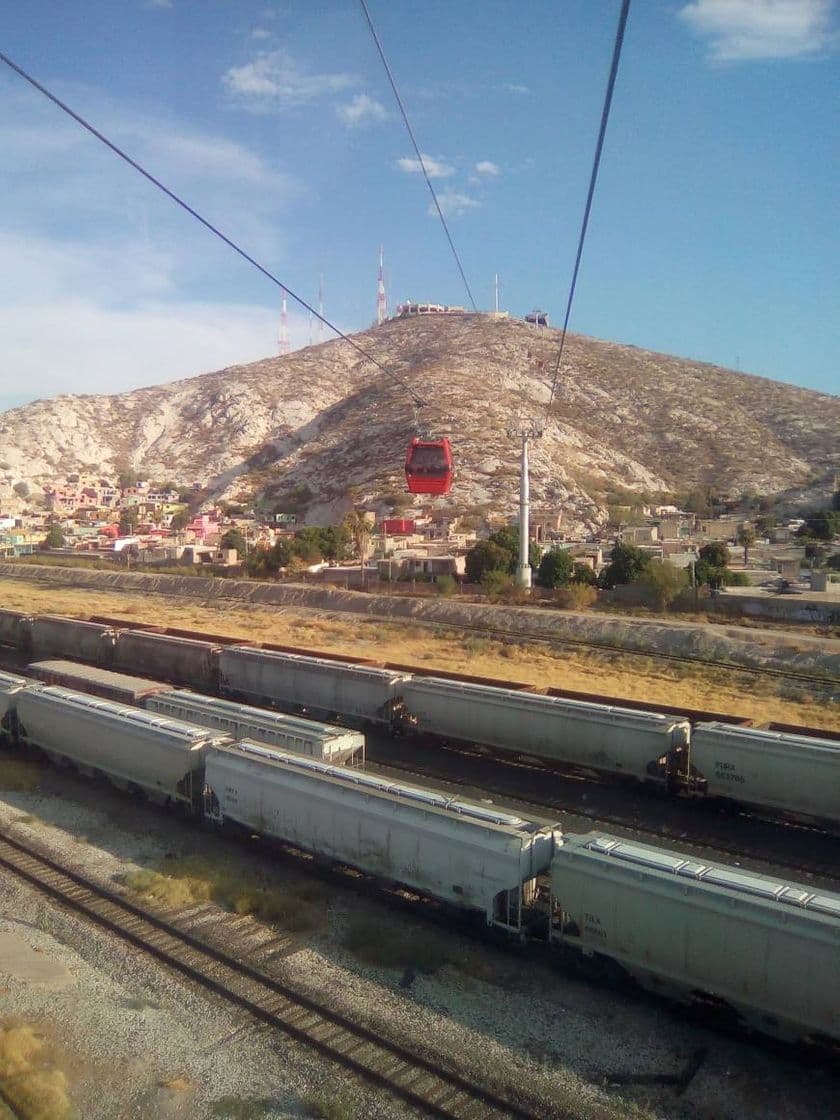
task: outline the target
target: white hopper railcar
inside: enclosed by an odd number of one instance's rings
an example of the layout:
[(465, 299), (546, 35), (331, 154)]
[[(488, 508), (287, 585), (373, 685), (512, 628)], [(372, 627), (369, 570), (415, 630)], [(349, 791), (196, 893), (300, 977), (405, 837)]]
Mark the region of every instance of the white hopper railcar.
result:
[(692, 765), (706, 781), (707, 794), (813, 821), (825, 827), (840, 831), (840, 741), (767, 730), (731, 726), (718, 723), (700, 723), (693, 727), (691, 749)]
[(249, 739), (288, 751), (336, 764), (351, 762), (364, 763), (365, 738), (361, 732), (182, 690), (173, 690), (162, 694), (148, 697), (144, 704), (146, 709), (164, 715), (221, 731), (236, 740)]
[(739, 869), (714, 865), (690, 856), (596, 834), (566, 836), (552, 864), (552, 937), (589, 955), (597, 954), (616, 961), (643, 985), (665, 994), (731, 1008), (751, 1027), (783, 1038), (810, 1041), (840, 1038), (840, 896)]
[(0, 671), (0, 738), (13, 738), (16, 733), (15, 723), (17, 698), (20, 693), (30, 682), (24, 678)]
[(151, 799), (163, 802), (174, 800), (198, 809), (202, 803), (204, 754), (209, 745), (226, 739), (204, 729), (111, 701), (55, 686), (25, 688), (17, 697), (18, 738), (22, 745), (38, 747), (58, 765), (70, 760), (84, 773), (106, 775), (117, 787), (144, 791)]
[(554, 850), (561, 839), (561, 832), (488, 807), (475, 805), (433, 792), (273, 750), (251, 742), (213, 746), (206, 754), (207, 818), (221, 824), (228, 821), (358, 869), (378, 879), (400, 884), (455, 905), (484, 913), (488, 924), (512, 930), (521, 929), (524, 905), (531, 901), (536, 877), (548, 871)]
[(415, 729), (558, 763), (647, 781), (664, 782), (676, 775), (687, 776), (690, 725), (686, 719), (617, 707), (429, 677), (411, 677), (402, 687), (407, 720)]
[(222, 649), (219, 655), (220, 690), (227, 696), (308, 709), (329, 717), (335, 715), (364, 722), (390, 724), (394, 718), (404, 674), (394, 671), (343, 663), (316, 657), (236, 646)]

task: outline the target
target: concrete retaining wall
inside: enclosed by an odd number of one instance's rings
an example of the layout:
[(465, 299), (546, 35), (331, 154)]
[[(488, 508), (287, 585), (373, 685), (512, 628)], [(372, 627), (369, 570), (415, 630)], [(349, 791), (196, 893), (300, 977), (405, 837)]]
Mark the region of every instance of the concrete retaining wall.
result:
[(726, 624), (713, 625), (676, 621), (658, 621), (615, 615), (464, 603), (456, 599), (417, 598), (371, 594), (306, 585), (130, 572), (111, 572), (17, 564), (0, 564), (0, 578), (66, 588), (151, 593), (211, 602), (221, 599), (264, 605), (348, 613), (397, 621), (401, 619), (443, 624), (455, 627), (489, 627), (502, 629), (514, 637), (542, 637), (598, 643), (622, 649), (711, 659), (727, 664), (776, 667), (840, 678), (840, 642), (782, 631), (753, 631)]

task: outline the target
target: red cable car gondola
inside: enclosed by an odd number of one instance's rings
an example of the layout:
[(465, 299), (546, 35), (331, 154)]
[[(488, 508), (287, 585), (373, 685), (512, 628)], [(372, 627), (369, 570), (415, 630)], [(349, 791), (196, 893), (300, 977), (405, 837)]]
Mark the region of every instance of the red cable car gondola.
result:
[(440, 495), (448, 493), (452, 485), (453, 465), (451, 447), (448, 439), (424, 439), (416, 437), (411, 440), (407, 453), (405, 464), (406, 480), (409, 492), (416, 494), (431, 494)]

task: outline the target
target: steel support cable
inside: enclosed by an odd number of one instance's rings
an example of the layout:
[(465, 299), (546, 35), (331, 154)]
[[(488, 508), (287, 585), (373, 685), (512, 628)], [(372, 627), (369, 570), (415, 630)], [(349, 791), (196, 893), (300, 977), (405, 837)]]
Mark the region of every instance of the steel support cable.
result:
[(387, 76), (427, 185), (431, 194), (436, 210), (465, 288), (473, 311), (478, 310), (459, 255), (456, 248), (417, 141), (382, 45), (372, 20), (366, 0), (360, 0), (361, 7)]
[(363, 357), (407, 391), (416, 406), (424, 406), (427, 402), (417, 394), (412, 387), (336, 326), (236, 243), (91, 124), (1, 51), (0, 60), (145, 178), (285, 293), (347, 343)]
[(546, 420), (549, 415), (556, 391), (560, 368), (584, 245), (605, 136), (623, 43), (630, 4), (630, 0), (622, 0), (609, 75), (588, 192), (562, 330), (560, 344), (554, 370), (550, 397), (546, 409)]

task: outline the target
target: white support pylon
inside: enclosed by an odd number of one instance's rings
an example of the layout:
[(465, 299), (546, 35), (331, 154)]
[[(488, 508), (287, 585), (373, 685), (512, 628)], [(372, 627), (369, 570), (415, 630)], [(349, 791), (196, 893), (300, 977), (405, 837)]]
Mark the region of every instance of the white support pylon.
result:
[(532, 574), (529, 562), (530, 542), (529, 452), (529, 442), (533, 439), (541, 438), (544, 432), (544, 427), (535, 422), (528, 425), (509, 428), (507, 434), (512, 439), (521, 439), (520, 462), (519, 538), (519, 553), (516, 574), (516, 583), (521, 588), (530, 589), (532, 585)]

